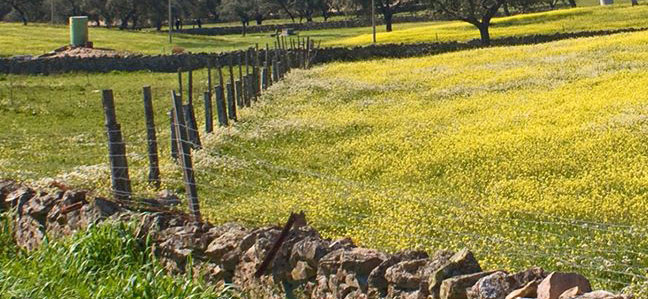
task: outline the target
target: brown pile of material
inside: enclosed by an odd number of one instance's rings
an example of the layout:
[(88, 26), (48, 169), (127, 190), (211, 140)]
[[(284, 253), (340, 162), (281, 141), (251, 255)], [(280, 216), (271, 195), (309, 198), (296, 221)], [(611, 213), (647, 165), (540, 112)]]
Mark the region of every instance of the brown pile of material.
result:
[(120, 52), (110, 49), (95, 48), (83, 47), (74, 47), (66, 46), (55, 50), (49, 53), (39, 56), (38, 58), (44, 59), (66, 57), (78, 57), (82, 58), (101, 57), (107, 57), (126, 56), (129, 54), (126, 52)]

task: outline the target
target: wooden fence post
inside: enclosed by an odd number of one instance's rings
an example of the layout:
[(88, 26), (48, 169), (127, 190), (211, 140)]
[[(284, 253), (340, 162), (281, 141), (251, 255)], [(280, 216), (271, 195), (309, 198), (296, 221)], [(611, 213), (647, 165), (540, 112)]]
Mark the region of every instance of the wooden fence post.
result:
[(255, 85), (255, 97), (256, 97), (260, 96), (261, 90), (261, 81), (260, 77), (261, 73), (260, 68), (261, 67), (260, 62), (259, 46), (257, 42), (255, 45), (255, 71), (254, 75), (255, 75), (254, 79)]
[(160, 187), (160, 180), (159, 163), (155, 125), (152, 101), (152, 95), (150, 86), (145, 86), (143, 89), (143, 96), (145, 113), (147, 130), (147, 139), (149, 162), (149, 173), (148, 182), (158, 188)]
[(194, 114), (193, 109), (193, 105), (190, 103), (183, 105), (183, 110), (185, 119), (186, 129), (188, 136), (188, 141), (191, 142), (192, 148), (196, 149), (201, 148), (201, 143), (197, 127), (195, 120), (192, 116)]
[(193, 170), (192, 163), (191, 149), (188, 143), (187, 129), (183, 129), (186, 125), (183, 113), (184, 106), (181, 101), (180, 97), (175, 94), (175, 92), (172, 92), (172, 96), (174, 109), (174, 114), (176, 126), (175, 125), (176, 135), (179, 137), (178, 144), (179, 155), (181, 159), (186, 192), (190, 212), (194, 215), (194, 219), (197, 223), (201, 221), (201, 217), (197, 191)]
[(272, 82), (274, 83), (278, 81), (279, 79), (279, 71), (278, 62), (276, 58), (274, 60), (273, 58), (272, 69)]
[(235, 82), (236, 96), (236, 102), (238, 107), (244, 107), (243, 97), (243, 93), (242, 86), (243, 88), (242, 80), (238, 80)]
[(209, 133), (213, 132), (213, 114), (212, 116), (213, 111), (212, 100), (210, 91), (205, 91), (204, 94), (205, 116), (205, 129), (207, 133)]
[(225, 107), (225, 103), (223, 91), (222, 86), (217, 86), (216, 88), (215, 86), (216, 103), (217, 113), (220, 127), (221, 126), (228, 126), (227, 112)]
[(170, 119), (171, 133), (170, 132), (171, 140), (171, 155), (174, 160), (178, 159), (178, 152), (177, 138), (175, 128), (175, 123), (174, 110), (172, 109), (167, 113)]
[(262, 89), (265, 90), (268, 88), (268, 67), (267, 61), (266, 64), (264, 68), (262, 70), (261, 78)]
[(102, 102), (104, 110), (105, 122), (105, 126), (108, 140), (109, 158), (111, 166), (111, 178), (113, 193), (116, 198), (124, 200), (130, 200), (131, 194), (131, 186), (128, 171), (125, 144), (123, 140), (120, 125), (117, 123), (114, 102), (113, 94), (112, 90), (103, 90), (102, 95)]
[(234, 120), (232, 121), (237, 121), (237, 111), (235, 97), (234, 87), (231, 83), (227, 83), (226, 87), (227, 91), (227, 99), (228, 109), (229, 119)]

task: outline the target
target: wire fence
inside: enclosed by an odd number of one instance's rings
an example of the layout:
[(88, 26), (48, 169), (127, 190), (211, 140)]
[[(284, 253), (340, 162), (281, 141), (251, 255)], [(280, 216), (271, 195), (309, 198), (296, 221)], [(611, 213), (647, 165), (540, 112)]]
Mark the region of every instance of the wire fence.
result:
[[(196, 117), (193, 105), (188, 113), (156, 118), (152, 125), (158, 139), (159, 169), (158, 186), (151, 185), (149, 128), (140, 128), (108, 126), (101, 136), (91, 134), (79, 140), (78, 135), (9, 132), (0, 136), (0, 177), (21, 179), (33, 182), (59, 180), (72, 185), (91, 188), (99, 195), (124, 197), (135, 201), (153, 197), (160, 189), (168, 189), (180, 194), (195, 188), (195, 194), (180, 196), (186, 200), (197, 195), (206, 218), (221, 221), (216, 217), (231, 212), (230, 219), (248, 221), (252, 214), (273, 209), (277, 219), (292, 211), (303, 210), (314, 218), (312, 223), (332, 235), (353, 234), (361, 243), (393, 251), (409, 248), (436, 249), (468, 247), (489, 265), (505, 267), (511, 270), (540, 265), (551, 270), (574, 271), (585, 273), (598, 287), (619, 290), (631, 284), (645, 286), (648, 282), (648, 226), (625, 219), (621, 221), (607, 221), (547, 213), (540, 210), (526, 211), (504, 206), (494, 211), (489, 203), (436, 194), (427, 190), (414, 190), (409, 186), (351, 178), (310, 168), (282, 164), (271, 158), (272, 154), (246, 144), (230, 142), (224, 147), (205, 146), (195, 141), (237, 126), (234, 121), (241, 121), (238, 111), (251, 108), (266, 88), (284, 76), (291, 68), (307, 68), (309, 56), (315, 51), (312, 41), (299, 41), (295, 49), (287, 49), (285, 41), (278, 39), (272, 61), (262, 66), (254, 50), (245, 51), (250, 71), (231, 78), (236, 88), (225, 88), (226, 81), (219, 77), (219, 84), (210, 84), (208, 100), (217, 102), (216, 109), (231, 109)], [(281, 181), (314, 186), (303, 189), (316, 188), (327, 200), (320, 201), (309, 199), (306, 192), (301, 199), (261, 199), (283, 191)], [(213, 123), (223, 127), (201, 135), (198, 123), (217, 118)], [(106, 183), (123, 174), (133, 189), (127, 189)], [(193, 163), (182, 163), (182, 145), (187, 145)], [(258, 206), (246, 212), (236, 213), (237, 206), (246, 204)], [(106, 143), (106, 137), (119, 133), (122, 140)], [(124, 153), (107, 152), (111, 146), (124, 146)], [(255, 221), (264, 222), (274, 217), (257, 214)], [(109, 162), (121, 157), (128, 161), (128, 165)], [(194, 93), (193, 83), (188, 83), (184, 91)], [(200, 207), (195, 203), (189, 206), (189, 211), (200, 211)], [(193, 182), (187, 180), (187, 171), (196, 177)], [(394, 207), (388, 203), (396, 203), (408, 209)], [(180, 154), (172, 158), (173, 149), (179, 150)], [(194, 120), (185, 123), (179, 117), (185, 118)], [(236, 110), (232, 118), (232, 104)]]

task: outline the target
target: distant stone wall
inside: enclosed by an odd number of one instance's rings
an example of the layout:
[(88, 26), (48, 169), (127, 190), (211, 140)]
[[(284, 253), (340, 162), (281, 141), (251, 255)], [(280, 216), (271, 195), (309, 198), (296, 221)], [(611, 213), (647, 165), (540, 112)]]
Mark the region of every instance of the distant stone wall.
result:
[[(165, 55), (150, 56), (146, 55), (137, 55), (106, 57), (86, 58), (66, 57), (43, 59), (16, 59), (6, 58), (0, 59), (0, 73), (23, 74), (45, 74), (75, 72), (91, 72), (134, 71), (147, 70), (155, 72), (174, 72), (181, 68), (185, 70), (203, 68), (209, 64), (214, 65), (218, 64), (223, 65), (227, 64), (229, 55), (236, 55), (243, 52), (235, 51), (236, 52)], [(469, 42), (448, 42), (405, 44), (382, 44), (349, 48), (345, 47), (334, 47), (318, 49), (312, 63), (326, 63), (334, 61), (352, 61), (383, 58), (400, 58), (430, 55), (476, 48), (481, 48), (479, 41)], [(589, 37), (648, 30), (648, 28), (628, 28), (628, 29), (559, 33), (547, 35), (535, 35), (495, 39), (491, 42), (495, 46), (504, 46), (534, 44), (573, 38)], [(260, 50), (261, 59), (265, 58), (265, 50)]]
[[(247, 26), (245, 29), (247, 33), (272, 32), (286, 28), (292, 28), (299, 31), (304, 31), (325, 29), (344, 28), (366, 27), (371, 26), (371, 19), (351, 19), (349, 20), (318, 22), (294, 23), (258, 25)], [(199, 28), (183, 29), (175, 32), (186, 34), (207, 35), (218, 35), (243, 34), (243, 26), (228, 26), (226, 27), (211, 27)], [(392, 22), (397, 23), (424, 22), (441, 19), (429, 16), (394, 16)], [(384, 18), (377, 18), (376, 22), (379, 26), (384, 24)]]
[(274, 226), (252, 229), (233, 223), (215, 226), (207, 222), (197, 223), (188, 215), (168, 208), (169, 198), (146, 199), (146, 205), (91, 196), (88, 190), (39, 190), (11, 181), (0, 179), (0, 211), (13, 211), (14, 238), (17, 244), (27, 250), (34, 250), (43, 244), (43, 240), (63, 237), (85, 230), (89, 225), (108, 220), (117, 221), (134, 221), (139, 223), (134, 233), (136, 238), (143, 243), (150, 244), (150, 249), (171, 274), (186, 274), (191, 266), (194, 274), (215, 285), (229, 283), (253, 298), (325, 298), (386, 298), (481, 299), (533, 297), (552, 299), (629, 299), (633, 296), (615, 295), (604, 291), (592, 292), (590, 282), (581, 275), (573, 273), (546, 272), (536, 267), (516, 273), (483, 270), (478, 261), (468, 249), (455, 252), (443, 250), (430, 254), (424, 251), (404, 251), (391, 254), (372, 249), (358, 247), (349, 239), (330, 240), (321, 237), (317, 230), (307, 225), (305, 215), (291, 215), (293, 225), (288, 225), (283, 228)]

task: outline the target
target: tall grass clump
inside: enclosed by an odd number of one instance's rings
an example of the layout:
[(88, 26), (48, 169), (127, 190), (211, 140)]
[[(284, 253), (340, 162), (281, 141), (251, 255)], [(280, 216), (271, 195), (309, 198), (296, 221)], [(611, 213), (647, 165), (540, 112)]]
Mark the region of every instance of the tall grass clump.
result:
[(187, 276), (173, 276), (168, 274), (144, 246), (134, 238), (132, 228), (125, 223), (109, 223), (92, 226), (86, 230), (68, 239), (46, 243), (40, 248), (30, 253), (19, 250), (14, 244), (11, 236), (9, 216), (5, 214), (0, 219), (0, 298), (231, 298), (231, 293), (206, 285)]

